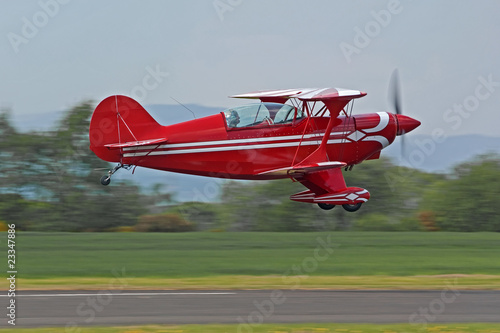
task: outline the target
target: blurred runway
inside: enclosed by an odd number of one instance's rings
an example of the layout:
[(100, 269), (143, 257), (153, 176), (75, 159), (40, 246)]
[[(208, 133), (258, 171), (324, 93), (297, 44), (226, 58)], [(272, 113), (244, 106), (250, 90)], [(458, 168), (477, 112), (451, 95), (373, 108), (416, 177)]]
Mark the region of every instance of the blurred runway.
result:
[[(15, 299), (16, 327), (65, 326), (68, 332), (77, 331), (77, 327), (92, 325), (183, 324), (231, 323), (251, 326), (260, 323), (350, 322), (355, 323), (414, 323), (419, 326), (425, 323), (464, 322), (500, 322), (500, 291), (459, 291), (450, 289), (431, 291), (329, 291), (321, 290), (309, 291), (301, 290), (293, 291), (284, 289), (249, 291), (234, 290), (222, 291), (123, 291), (32, 291), (18, 292)], [(10, 299), (4, 292), (0, 297), (0, 308), (7, 313)], [(0, 327), (12, 327), (6, 322), (9, 318), (4, 315)]]

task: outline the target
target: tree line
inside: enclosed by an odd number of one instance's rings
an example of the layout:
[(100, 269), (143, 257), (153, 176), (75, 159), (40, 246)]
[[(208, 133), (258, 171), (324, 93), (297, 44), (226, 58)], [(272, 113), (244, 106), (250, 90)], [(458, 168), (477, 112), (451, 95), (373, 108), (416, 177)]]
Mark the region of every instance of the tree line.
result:
[(500, 155), (477, 156), (474, 160), (457, 165), (449, 174), (438, 174), (397, 166), (387, 159), (368, 161), (344, 173), (347, 185), (368, 188), (372, 198), (356, 213), (349, 213), (339, 208), (325, 212), (315, 205), (294, 202), (289, 200), (289, 195), (303, 190), (303, 185), (287, 180), (253, 182), (225, 181), (218, 201), (210, 203), (189, 202), (175, 203), (175, 193), (169, 193), (159, 184), (148, 190), (142, 189), (132, 182), (114, 182), (113, 186), (103, 187), (98, 180), (102, 172), (95, 169), (112, 168), (110, 164), (99, 159), (89, 150), (88, 127), (93, 108), (93, 102), (84, 102), (68, 110), (52, 131), (20, 133), (12, 124), (8, 110), (0, 111), (0, 222), (15, 223), (19, 230), (48, 231), (185, 231), (200, 230), (225, 231), (313, 231), (340, 230), (415, 231), (500, 231), (500, 182), (496, 181), (500, 173)]

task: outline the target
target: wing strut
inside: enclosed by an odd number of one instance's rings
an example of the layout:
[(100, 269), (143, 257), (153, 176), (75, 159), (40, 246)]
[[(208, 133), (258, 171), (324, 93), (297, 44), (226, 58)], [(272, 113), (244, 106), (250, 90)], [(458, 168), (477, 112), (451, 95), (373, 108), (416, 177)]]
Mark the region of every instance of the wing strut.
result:
[(329, 162), (329, 158), (327, 154), (327, 144), (336, 120), (341, 111), (347, 104), (350, 100), (345, 100), (325, 100), (324, 103), (327, 107), (330, 113), (330, 118), (328, 124), (321, 142), (319, 147), (302, 161), (296, 165), (297, 167), (314, 164), (325, 162)]

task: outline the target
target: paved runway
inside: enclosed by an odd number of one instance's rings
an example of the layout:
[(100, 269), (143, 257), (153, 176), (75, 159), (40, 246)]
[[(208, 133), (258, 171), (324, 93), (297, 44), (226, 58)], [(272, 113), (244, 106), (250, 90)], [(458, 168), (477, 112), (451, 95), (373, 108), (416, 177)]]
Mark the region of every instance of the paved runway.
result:
[[(250, 325), (261, 323), (339, 322), (374, 323), (394, 323), (487, 322), (500, 322), (500, 291), (460, 291), (448, 289), (440, 291), (301, 291), (279, 290), (247, 291), (103, 291), (32, 291), (18, 292), (15, 299), (16, 311), (16, 327), (66, 326), (69, 332), (77, 332), (76, 327), (92, 325), (182, 324), (231, 323)], [(0, 308), (7, 313), (10, 298), (5, 294), (0, 295)], [(0, 327), (11, 327), (7, 322), (8, 318), (4, 313)]]

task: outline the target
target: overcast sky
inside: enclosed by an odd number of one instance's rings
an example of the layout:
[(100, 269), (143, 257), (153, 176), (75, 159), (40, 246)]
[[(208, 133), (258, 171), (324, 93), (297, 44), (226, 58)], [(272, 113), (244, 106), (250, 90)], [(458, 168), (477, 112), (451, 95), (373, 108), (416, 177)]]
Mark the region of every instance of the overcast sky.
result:
[(399, 68), (403, 89), (403, 102), (405, 113), (422, 121), (423, 125), (414, 132), (427, 135), (440, 128), (448, 135), (481, 134), (497, 136), (500, 119), (500, 1), (430, 1), (389, 0), (373, 1), (267, 0), (131, 1), (54, 0), (14, 1), (0, 0), (0, 106), (11, 108), (15, 114), (43, 113), (66, 109), (84, 99), (101, 100), (109, 95), (118, 93), (137, 97), (142, 104), (173, 103), (172, 97), (185, 104), (193, 103), (211, 106), (229, 107), (242, 101), (227, 99), (228, 95), (258, 90), (305, 87), (340, 87), (363, 90), (369, 94), (355, 104), (355, 113), (388, 110), (387, 89), (392, 69)]

